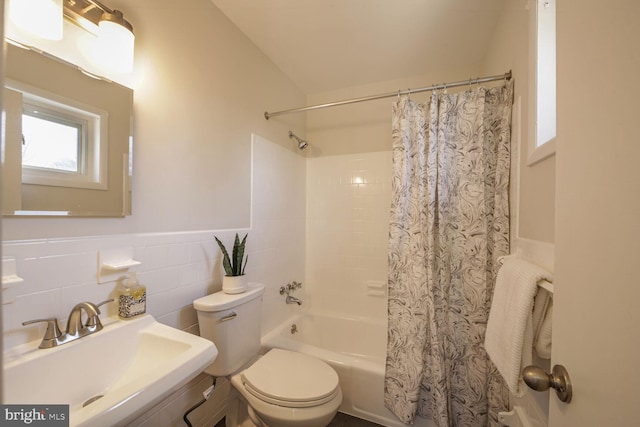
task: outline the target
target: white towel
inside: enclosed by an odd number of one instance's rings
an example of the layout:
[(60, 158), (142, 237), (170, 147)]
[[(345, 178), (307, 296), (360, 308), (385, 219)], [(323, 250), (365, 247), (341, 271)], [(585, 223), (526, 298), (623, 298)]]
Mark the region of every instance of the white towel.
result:
[[(534, 337), (534, 348), (539, 357), (546, 359), (550, 359), (552, 346), (551, 342), (552, 326), (553, 302), (552, 298), (548, 295), (548, 301), (545, 308), (545, 312), (542, 315), (542, 320), (538, 332)], [(541, 289), (538, 294), (544, 293), (549, 293)]]
[(506, 258), (498, 273), (485, 336), (485, 350), (503, 377), (510, 391), (517, 397), (521, 397), (524, 392), (521, 379), (521, 372), (524, 367), (531, 364), (534, 334), (533, 325), (533, 311), (534, 299), (538, 290), (538, 283), (542, 280), (552, 281), (551, 275), (546, 271), (520, 258)]

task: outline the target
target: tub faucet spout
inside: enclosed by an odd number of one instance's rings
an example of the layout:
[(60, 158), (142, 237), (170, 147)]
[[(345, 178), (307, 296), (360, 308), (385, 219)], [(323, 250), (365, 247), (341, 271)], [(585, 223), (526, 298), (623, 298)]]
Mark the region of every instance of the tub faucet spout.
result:
[(287, 295), (285, 300), (286, 304), (293, 304), (302, 305), (302, 301), (299, 299), (290, 295), (290, 293), (301, 287), (302, 283), (294, 281), (285, 286), (281, 286), (279, 290), (280, 295)]
[(302, 301), (299, 299), (295, 297), (288, 295), (287, 294), (286, 301), (285, 299), (286, 304), (293, 304), (302, 305)]

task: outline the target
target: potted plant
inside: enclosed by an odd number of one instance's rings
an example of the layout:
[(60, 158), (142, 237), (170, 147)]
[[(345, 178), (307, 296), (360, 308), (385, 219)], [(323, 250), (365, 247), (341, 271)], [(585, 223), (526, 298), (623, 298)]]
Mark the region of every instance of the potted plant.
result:
[(245, 292), (248, 286), (244, 279), (244, 273), (248, 259), (248, 255), (244, 256), (246, 242), (248, 234), (240, 241), (238, 234), (236, 233), (231, 257), (222, 242), (216, 237), (214, 237), (222, 252), (223, 256), (223, 266), (225, 273), (222, 290), (228, 294), (235, 294)]

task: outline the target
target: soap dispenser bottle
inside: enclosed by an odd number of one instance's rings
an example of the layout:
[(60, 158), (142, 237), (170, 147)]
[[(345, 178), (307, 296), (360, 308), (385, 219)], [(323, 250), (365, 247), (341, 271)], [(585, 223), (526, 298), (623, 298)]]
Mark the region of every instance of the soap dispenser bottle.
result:
[(136, 276), (136, 273), (133, 272), (128, 274), (127, 278), (123, 280), (121, 285), (118, 290), (119, 298), (119, 317), (123, 319), (129, 319), (146, 312), (146, 287), (140, 284)]

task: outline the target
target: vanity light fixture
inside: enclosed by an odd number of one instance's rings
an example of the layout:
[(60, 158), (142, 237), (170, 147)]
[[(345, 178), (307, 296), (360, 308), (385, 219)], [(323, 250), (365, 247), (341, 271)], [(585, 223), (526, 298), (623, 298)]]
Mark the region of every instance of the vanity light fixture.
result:
[(29, 33), (44, 39), (53, 40), (61, 40), (63, 35), (63, 0), (11, 0), (9, 4), (9, 18), (11, 22), (21, 29)]
[(97, 58), (102, 65), (116, 72), (121, 73), (131, 72), (133, 68), (134, 46), (135, 38), (133, 32), (133, 27), (124, 17), (122, 12), (118, 10), (113, 10), (96, 0), (64, 0), (64, 12), (66, 17), (81, 27), (97, 36)]

